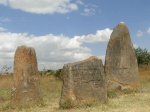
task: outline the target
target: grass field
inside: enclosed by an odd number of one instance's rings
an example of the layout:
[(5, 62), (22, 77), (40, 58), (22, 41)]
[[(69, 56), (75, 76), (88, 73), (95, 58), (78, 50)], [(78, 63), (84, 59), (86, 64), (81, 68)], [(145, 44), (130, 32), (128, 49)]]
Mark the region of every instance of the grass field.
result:
[(84, 106), (78, 108), (68, 109), (59, 109), (59, 102), (61, 91), (62, 81), (59, 80), (51, 76), (42, 76), (41, 79), (41, 83), (42, 93), (44, 101), (42, 104), (34, 107), (30, 107), (26, 108), (16, 107), (15, 109), (11, 108), (10, 101), (12, 82), (12, 76), (0, 76), (0, 111), (3, 112), (150, 112), (150, 70), (148, 69), (140, 68), (139, 71), (141, 82), (141, 88), (140, 92), (136, 93), (126, 94), (120, 96), (120, 95), (113, 98), (108, 99), (108, 102), (104, 104), (98, 103), (92, 105)]

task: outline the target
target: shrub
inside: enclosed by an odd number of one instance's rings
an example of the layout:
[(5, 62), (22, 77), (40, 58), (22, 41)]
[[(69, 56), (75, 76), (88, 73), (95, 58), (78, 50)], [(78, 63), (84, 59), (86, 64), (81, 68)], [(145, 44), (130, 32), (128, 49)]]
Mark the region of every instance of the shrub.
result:
[(55, 70), (54, 76), (59, 79), (62, 79), (62, 69), (57, 69), (59, 70)]
[(43, 69), (43, 71), (39, 71), (40, 74), (44, 76), (44, 75), (49, 76), (53, 76), (57, 78), (58, 79), (62, 79), (62, 69), (55, 70), (47, 69), (49, 70)]
[(73, 101), (69, 100), (60, 105), (60, 108), (65, 109), (70, 109), (75, 107), (75, 103)]
[(113, 98), (117, 97), (117, 91), (115, 90), (109, 90), (107, 93), (108, 98)]
[(141, 49), (139, 46), (136, 50), (135, 48), (136, 58), (137, 56), (138, 65), (148, 65), (150, 62), (150, 54), (146, 48), (145, 49)]

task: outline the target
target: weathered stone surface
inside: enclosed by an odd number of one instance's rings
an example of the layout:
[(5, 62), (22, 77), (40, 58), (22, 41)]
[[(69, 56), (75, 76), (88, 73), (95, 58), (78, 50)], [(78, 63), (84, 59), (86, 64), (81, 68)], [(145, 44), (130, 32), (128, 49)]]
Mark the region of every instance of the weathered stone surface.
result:
[(40, 101), (42, 99), (41, 96), (40, 86), (38, 70), (37, 65), (37, 61), (36, 54), (34, 48), (30, 47), (23, 46), (19, 46), (16, 51), (15, 53), (14, 62), (14, 70), (13, 79), (12, 96), (12, 104), (15, 105), (33, 105)]
[(101, 60), (93, 56), (83, 61), (73, 63), (65, 64), (63, 68), (63, 84), (61, 96), (60, 102), (60, 106), (62, 106), (69, 101), (79, 103), (83, 102), (82, 103), (86, 102), (86, 103), (94, 101), (102, 101), (106, 100), (107, 96), (106, 87), (106, 79), (104, 73), (104, 69)]
[(107, 77), (108, 89), (114, 89), (118, 88), (125, 89), (137, 90), (139, 86), (139, 81), (138, 70), (138, 66), (136, 57), (132, 42), (131, 43), (130, 35), (128, 29), (125, 24), (126, 23), (121, 22), (115, 27), (111, 35), (107, 48), (106, 56), (105, 61), (105, 72)]

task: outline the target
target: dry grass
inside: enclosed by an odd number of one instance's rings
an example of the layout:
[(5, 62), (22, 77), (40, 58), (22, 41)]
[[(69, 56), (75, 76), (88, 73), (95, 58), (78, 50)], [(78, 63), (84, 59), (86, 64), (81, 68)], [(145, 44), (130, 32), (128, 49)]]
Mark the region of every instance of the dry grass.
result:
[[(7, 75), (1, 76), (0, 74), (0, 97), (2, 100), (2, 97), (5, 101), (6, 100), (10, 99), (11, 90), (10, 92), (11, 89), (12, 83), (12, 76), (11, 75)], [(0, 103), (1, 103), (1, 102), (0, 101)]]
[(0, 96), (4, 98), (4, 100), (0, 100), (0, 111), (5, 112), (150, 112), (150, 69), (148, 69), (140, 68), (139, 71), (141, 82), (141, 91), (137, 93), (133, 93), (126, 95), (122, 95), (111, 99), (110, 98), (106, 104), (98, 103), (97, 103), (93, 105), (85, 106), (77, 108), (69, 109), (67, 110), (59, 109), (59, 101), (61, 92), (61, 88), (62, 82), (59, 80), (57, 80), (53, 77), (47, 76), (41, 77), (41, 86), (44, 102), (44, 104), (38, 106), (26, 108), (21, 108), (11, 109), (10, 102), (10, 98), (12, 82), (12, 77), (10, 76), (0, 76)]
[(139, 68), (139, 70), (140, 78), (142, 82), (146, 81), (150, 81), (150, 67), (147, 67), (143, 68)]

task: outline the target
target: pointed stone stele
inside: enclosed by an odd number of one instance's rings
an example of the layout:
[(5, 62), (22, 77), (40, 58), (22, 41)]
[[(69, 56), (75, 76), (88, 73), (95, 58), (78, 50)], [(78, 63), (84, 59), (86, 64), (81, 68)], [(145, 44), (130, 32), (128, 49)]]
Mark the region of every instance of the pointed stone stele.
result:
[(37, 65), (37, 61), (36, 54), (34, 48), (25, 46), (18, 46), (17, 49), (15, 53), (14, 62), (14, 69), (13, 80), (13, 84), (11, 96), (12, 97), (11, 99), (12, 105), (16, 106), (20, 106), (29, 105), (29, 106), (34, 105), (42, 101), (40, 88), (39, 75)]
[(107, 79), (107, 87), (109, 89), (107, 90), (120, 88), (122, 90), (126, 89), (133, 90), (138, 90), (140, 83), (138, 73), (138, 66), (136, 57), (132, 42), (131, 41), (129, 32), (127, 26), (126, 27), (125, 23), (121, 22), (114, 28), (109, 41), (107, 48), (105, 60), (105, 72)]
[(107, 99), (106, 80), (104, 73), (104, 69), (101, 60), (94, 56), (91, 57), (85, 60), (73, 63), (65, 64), (63, 68), (63, 84), (61, 96), (60, 103), (60, 107), (63, 107), (69, 104), (70, 108), (71, 107), (79, 105), (91, 103), (97, 101), (104, 101)]

